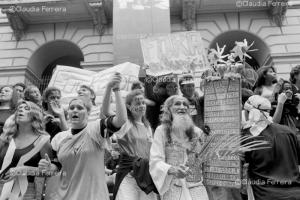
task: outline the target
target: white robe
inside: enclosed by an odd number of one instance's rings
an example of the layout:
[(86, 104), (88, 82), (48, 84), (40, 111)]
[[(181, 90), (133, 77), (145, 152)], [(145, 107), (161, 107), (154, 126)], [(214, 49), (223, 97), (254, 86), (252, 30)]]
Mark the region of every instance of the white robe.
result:
[[(208, 200), (207, 192), (201, 181), (199, 182), (187, 182), (186, 178), (182, 179), (178, 179), (172, 175), (168, 175), (168, 171), (172, 165), (168, 164), (167, 160), (171, 159), (166, 156), (166, 150), (167, 136), (162, 125), (155, 130), (154, 139), (151, 147), (150, 154), (150, 173), (162, 200)], [(178, 157), (177, 164), (186, 164), (187, 160), (187, 155), (186, 151), (182, 151), (182, 156), (178, 156), (179, 150), (177, 153), (174, 148), (174, 155)], [(199, 137), (203, 136), (200, 128), (195, 127), (195, 131)], [(187, 147), (190, 145), (189, 141), (187, 140), (185, 141), (178, 141), (178, 143), (182, 144)], [(171, 139), (175, 140), (174, 138)]]

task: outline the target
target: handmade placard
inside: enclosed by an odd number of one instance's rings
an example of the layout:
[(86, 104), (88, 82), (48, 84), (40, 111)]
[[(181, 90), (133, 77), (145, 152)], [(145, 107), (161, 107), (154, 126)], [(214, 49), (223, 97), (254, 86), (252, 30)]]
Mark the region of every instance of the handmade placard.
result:
[[(210, 81), (206, 81), (204, 87), (204, 122), (210, 127), (212, 136), (218, 134), (218, 135), (211, 144), (212, 148), (208, 148), (208, 151), (215, 151), (213, 147), (216, 142), (225, 135), (240, 135), (241, 125), (241, 83), (239, 78), (234, 79), (236, 80), (225, 79)], [(241, 165), (239, 155), (231, 154), (225, 156), (220, 152), (214, 152), (215, 154), (212, 159), (209, 159), (204, 165), (204, 170), (203, 175), (205, 184), (208, 185), (237, 188), (241, 187), (240, 181), (241, 177)]]

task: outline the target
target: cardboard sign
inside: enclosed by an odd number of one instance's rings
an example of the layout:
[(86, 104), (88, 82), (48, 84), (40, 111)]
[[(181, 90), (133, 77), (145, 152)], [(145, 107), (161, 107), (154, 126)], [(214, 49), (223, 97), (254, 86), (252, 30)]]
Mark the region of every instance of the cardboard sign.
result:
[(207, 61), (206, 52), (203, 45), (202, 38), (200, 32), (193, 31), (187, 32), (174, 33), (162, 36), (158, 36), (148, 37), (141, 40), (141, 45), (144, 59), (144, 63), (150, 67), (147, 71), (147, 74), (153, 75), (157, 76), (169, 72), (180, 73), (190, 71), (198, 71), (203, 70), (207, 68)]
[[(220, 80), (205, 82), (204, 89), (204, 121), (211, 129), (211, 134), (219, 134), (224, 135), (235, 134), (239, 135), (241, 128), (241, 87), (240, 78), (235, 80)], [(241, 165), (239, 155), (230, 154), (232, 155), (223, 156), (217, 155), (212, 159), (205, 163), (204, 168), (204, 183), (208, 185), (237, 188), (241, 188)], [(220, 138), (216, 137), (216, 141)]]
[[(111, 77), (115, 72), (119, 72), (122, 76), (122, 80), (120, 88), (122, 97), (125, 98), (128, 92), (131, 88), (132, 82), (137, 81), (139, 72), (140, 66), (136, 65), (132, 63), (128, 62), (121, 64), (99, 72), (95, 72), (77, 68), (65, 66), (57, 66), (57, 67), (50, 81), (49, 86), (55, 86), (61, 90), (61, 102), (64, 107), (67, 107), (70, 100), (77, 96), (77, 92), (81, 85), (86, 85), (91, 87), (95, 91), (96, 95), (96, 106), (92, 110), (91, 115), (99, 115), (95, 117), (95, 119), (99, 118), (100, 108), (102, 104), (102, 101), (106, 87)], [(115, 103), (114, 98), (112, 98), (112, 103)]]

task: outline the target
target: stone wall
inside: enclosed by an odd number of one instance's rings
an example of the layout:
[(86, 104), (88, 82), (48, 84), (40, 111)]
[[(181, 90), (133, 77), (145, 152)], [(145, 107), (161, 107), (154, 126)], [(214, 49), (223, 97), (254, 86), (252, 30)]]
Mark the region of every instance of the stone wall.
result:
[[(112, 66), (113, 60), (113, 36), (112, 25), (106, 28), (103, 36), (99, 36), (97, 31), (90, 21), (62, 23), (30, 25), (25, 34), (20, 41), (16, 41), (12, 31), (4, 14), (0, 13), (0, 85), (7, 84), (12, 84), (19, 81), (25, 81), (33, 83), (39, 80), (39, 75), (36, 75), (35, 70), (28, 67), (29, 59), (40, 47), (49, 42), (59, 40), (64, 40), (69, 41), (77, 45), (82, 52), (85, 61), (81, 63), (84, 68), (94, 70), (101, 70), (103, 67)], [(221, 34), (231, 30), (242, 30), (254, 34), (264, 41), (270, 50), (270, 54), (277, 69), (279, 76), (287, 78), (291, 67), (300, 64), (300, 9), (288, 9), (285, 20), (282, 27), (278, 27), (269, 17), (266, 11), (258, 11), (235, 13), (214, 13), (198, 14), (194, 24), (194, 30), (201, 31), (205, 46), (207, 49), (212, 41)], [(172, 32), (185, 31), (181, 18), (176, 16), (171, 16), (171, 28)]]
[[(290, 71), (291, 67), (300, 64), (300, 9), (288, 9), (282, 27), (279, 27), (271, 20), (266, 11), (256, 11), (236, 13), (211, 13), (197, 15), (194, 25), (194, 30), (200, 31), (204, 41), (205, 48), (208, 48), (211, 42), (218, 36), (226, 31), (235, 30), (243, 30), (254, 34), (263, 40), (269, 48), (276, 68), (279, 75), (281, 77), (287, 78)], [(171, 26), (172, 32), (185, 31), (183, 24), (180, 17), (171, 17)]]
[[(77, 45), (80, 49), (84, 57), (82, 64), (83, 67), (93, 70), (99, 70), (103, 66), (111, 66), (113, 62), (112, 26), (107, 27), (103, 36), (99, 36), (98, 32), (90, 21), (63, 23), (30, 25), (20, 41), (16, 41), (13, 32), (8, 23), (5, 15), (1, 14), (0, 15), (0, 85), (7, 84), (12, 84), (19, 81), (25, 81), (24, 79), (27, 75), (26, 81), (33, 82), (41, 77), (35, 77), (34, 69), (30, 70), (27, 66), (31, 57), (40, 47), (49, 42), (57, 40), (64, 40), (69, 41)], [(39, 66), (43, 68), (47, 66)]]

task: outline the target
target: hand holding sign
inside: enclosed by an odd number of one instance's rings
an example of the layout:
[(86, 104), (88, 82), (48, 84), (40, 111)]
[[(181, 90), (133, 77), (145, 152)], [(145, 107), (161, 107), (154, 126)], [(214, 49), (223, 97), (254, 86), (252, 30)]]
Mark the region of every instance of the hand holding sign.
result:
[(108, 83), (108, 87), (112, 89), (118, 89), (120, 88), (120, 84), (122, 80), (121, 74), (117, 72), (111, 77), (111, 78), (109, 82)]

